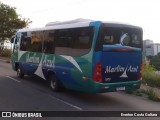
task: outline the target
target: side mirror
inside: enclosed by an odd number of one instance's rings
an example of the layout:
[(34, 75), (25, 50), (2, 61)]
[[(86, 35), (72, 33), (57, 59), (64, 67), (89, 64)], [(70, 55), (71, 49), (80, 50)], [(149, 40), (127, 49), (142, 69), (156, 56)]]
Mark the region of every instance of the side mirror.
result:
[(15, 37), (14, 35), (11, 39), (11, 43), (14, 43), (14, 39)]

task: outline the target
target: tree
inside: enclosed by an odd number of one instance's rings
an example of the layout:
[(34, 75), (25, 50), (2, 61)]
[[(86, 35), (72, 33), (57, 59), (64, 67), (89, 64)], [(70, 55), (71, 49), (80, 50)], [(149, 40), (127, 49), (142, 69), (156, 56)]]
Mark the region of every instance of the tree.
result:
[(159, 53), (151, 59), (150, 63), (153, 65), (154, 65), (157, 70), (160, 70), (160, 53)]
[(29, 19), (23, 18), (19, 15), (16, 12), (16, 8), (10, 6), (2, 3), (0, 1), (0, 41), (4, 41), (6, 38), (10, 38), (14, 35), (17, 30), (28, 26), (31, 22)]

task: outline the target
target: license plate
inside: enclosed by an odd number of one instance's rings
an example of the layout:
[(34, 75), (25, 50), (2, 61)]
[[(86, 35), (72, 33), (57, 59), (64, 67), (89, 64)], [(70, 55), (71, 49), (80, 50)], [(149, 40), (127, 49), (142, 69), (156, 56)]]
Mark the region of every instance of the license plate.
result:
[(125, 87), (119, 87), (115, 89), (118, 91), (124, 91), (125, 89)]

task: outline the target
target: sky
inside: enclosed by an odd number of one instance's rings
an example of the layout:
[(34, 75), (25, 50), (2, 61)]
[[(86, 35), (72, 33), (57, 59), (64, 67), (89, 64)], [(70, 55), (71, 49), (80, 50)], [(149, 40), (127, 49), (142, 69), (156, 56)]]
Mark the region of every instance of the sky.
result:
[(74, 19), (81, 18), (111, 22), (109, 21), (126, 23), (142, 27), (143, 29), (143, 39), (149, 39), (154, 41), (154, 43), (160, 43), (160, 6), (160, 0), (0, 0), (3, 3), (11, 6), (16, 8), (17, 13), (21, 15), (24, 18), (29, 18), (32, 22), (29, 27), (32, 28), (38, 27), (42, 27), (49, 22), (60, 21), (72, 20)]

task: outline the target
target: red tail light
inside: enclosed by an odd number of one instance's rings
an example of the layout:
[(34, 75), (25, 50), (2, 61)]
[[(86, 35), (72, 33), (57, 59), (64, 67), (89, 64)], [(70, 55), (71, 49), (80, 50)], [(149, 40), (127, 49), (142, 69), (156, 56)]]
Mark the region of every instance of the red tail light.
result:
[(97, 82), (102, 82), (102, 63), (98, 62), (95, 67), (94, 71), (93, 80)]
[(138, 80), (142, 80), (142, 62), (140, 65), (140, 71), (138, 76)]

